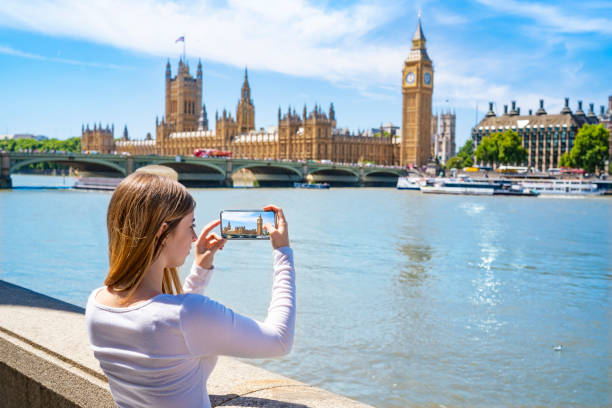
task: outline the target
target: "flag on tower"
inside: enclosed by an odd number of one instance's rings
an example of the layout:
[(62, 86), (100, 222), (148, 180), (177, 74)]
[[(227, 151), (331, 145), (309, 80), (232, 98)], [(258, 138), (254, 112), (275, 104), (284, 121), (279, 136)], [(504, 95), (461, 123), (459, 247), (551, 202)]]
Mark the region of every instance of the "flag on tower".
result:
[(185, 38), (184, 40), (184, 36), (182, 36), (178, 38), (175, 42), (176, 43), (180, 42), (184, 42)]

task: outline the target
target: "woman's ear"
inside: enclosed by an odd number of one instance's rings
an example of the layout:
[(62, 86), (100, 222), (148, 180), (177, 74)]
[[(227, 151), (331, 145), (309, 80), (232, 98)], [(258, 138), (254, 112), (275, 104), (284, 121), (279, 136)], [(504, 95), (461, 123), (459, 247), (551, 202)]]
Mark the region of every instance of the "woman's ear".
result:
[(165, 221), (160, 227), (157, 232), (156, 235), (156, 239), (159, 239), (164, 232), (168, 229), (168, 225)]

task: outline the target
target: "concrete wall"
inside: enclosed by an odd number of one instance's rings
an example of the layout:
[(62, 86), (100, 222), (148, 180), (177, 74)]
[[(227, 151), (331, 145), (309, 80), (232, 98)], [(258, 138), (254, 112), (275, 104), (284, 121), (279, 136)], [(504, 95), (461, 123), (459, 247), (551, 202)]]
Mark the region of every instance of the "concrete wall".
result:
[[(106, 379), (89, 347), (83, 309), (0, 280), (0, 406), (8, 408), (20, 407), (114, 407)], [(368, 406), (340, 396), (241, 362), (231, 358), (221, 357), (208, 382), (208, 389), (213, 406), (234, 407), (248, 406), (301, 408), (306, 407), (349, 408), (367, 408)]]

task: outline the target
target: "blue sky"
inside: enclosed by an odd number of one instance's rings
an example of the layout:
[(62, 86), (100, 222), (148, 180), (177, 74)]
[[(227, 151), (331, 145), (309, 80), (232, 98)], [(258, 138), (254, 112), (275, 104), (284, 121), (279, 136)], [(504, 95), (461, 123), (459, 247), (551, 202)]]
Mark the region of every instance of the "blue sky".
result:
[(155, 117), (164, 113), (164, 68), (169, 57), (174, 72), (183, 45), (174, 42), (182, 34), (186, 39), (187, 58), (193, 73), (200, 57), (204, 66), (204, 97), (209, 121), (214, 122), (215, 110), (235, 109), (242, 83), (244, 67), (248, 66), (257, 127), (275, 125), (279, 104), (285, 111), (290, 104), (300, 112), (305, 105), (321, 104), (326, 111), (333, 101), (339, 126), (355, 130), (376, 127), (385, 122), (401, 123), (401, 69), (410, 49), (419, 8), (430, 57), (435, 65), (433, 112), (450, 109), (457, 112), (457, 145), (467, 140), (472, 125), (483, 116), (489, 100), (495, 102), (498, 113), (514, 99), (524, 112), (536, 108), (541, 97), (548, 112), (559, 112), (566, 96), (574, 110), (579, 99), (585, 104), (606, 105), (612, 90), (612, 1), (524, 1), (520, 0), (394, 1), (287, 1), (213, 0), (196, 2), (151, 0), (144, 1), (94, 0), (23, 1), (3, 0), (0, 5), (0, 134), (27, 132), (63, 139), (80, 135), (81, 123), (115, 124), (117, 138), (126, 124), (131, 138), (144, 138), (147, 132), (154, 132)]

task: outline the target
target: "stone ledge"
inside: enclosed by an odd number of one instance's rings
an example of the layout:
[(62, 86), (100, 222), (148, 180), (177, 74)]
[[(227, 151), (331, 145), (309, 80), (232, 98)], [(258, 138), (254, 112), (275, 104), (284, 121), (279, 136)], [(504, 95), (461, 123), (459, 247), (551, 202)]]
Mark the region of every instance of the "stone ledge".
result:
[[(0, 400), (12, 407), (28, 406), (35, 407), (99, 407), (114, 406), (106, 379), (90, 349), (85, 324), (84, 309), (0, 280), (0, 377), (8, 380), (0, 382)], [(365, 408), (369, 406), (312, 386), (279, 375), (228, 357), (220, 357), (207, 385), (213, 406), (234, 407), (276, 407), (299, 408), (307, 407), (346, 408)]]

